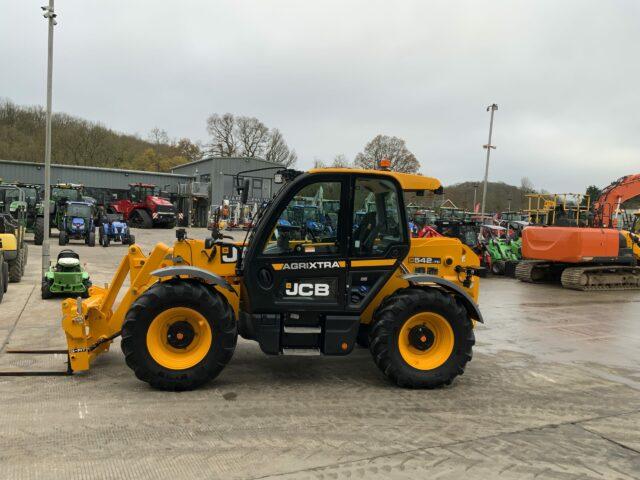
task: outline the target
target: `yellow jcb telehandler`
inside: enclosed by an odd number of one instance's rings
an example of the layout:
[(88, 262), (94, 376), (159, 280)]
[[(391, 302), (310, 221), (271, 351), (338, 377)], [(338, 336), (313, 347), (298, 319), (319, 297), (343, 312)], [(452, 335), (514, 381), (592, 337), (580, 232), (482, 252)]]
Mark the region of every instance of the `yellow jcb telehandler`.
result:
[[(173, 247), (158, 243), (147, 257), (137, 245), (131, 245), (107, 287), (92, 286), (88, 300), (64, 300), (62, 324), (67, 337), (70, 372), (88, 371), (91, 362), (119, 336), (127, 364), (140, 379), (159, 389), (190, 390), (216, 377), (232, 358), (238, 335), (256, 341), (265, 353), (275, 355), (347, 355), (357, 343), (368, 346), (376, 364), (388, 378), (402, 387), (429, 388), (450, 384), (472, 357), (475, 321), (483, 322), (477, 303), (479, 288), (479, 260), (472, 250), (456, 239), (442, 237), (425, 239), (410, 238), (404, 205), (404, 192), (441, 191), (440, 181), (432, 178), (380, 170), (317, 169), (304, 173), (286, 169), (275, 174), (286, 181), (274, 198), (260, 209), (245, 242), (230, 242), (216, 230), (205, 240), (187, 238), (185, 230), (178, 229)], [(298, 216), (299, 206), (313, 206), (313, 217)], [(118, 305), (116, 299), (128, 275), (131, 284)], [(248, 182), (238, 188), (246, 204)]]

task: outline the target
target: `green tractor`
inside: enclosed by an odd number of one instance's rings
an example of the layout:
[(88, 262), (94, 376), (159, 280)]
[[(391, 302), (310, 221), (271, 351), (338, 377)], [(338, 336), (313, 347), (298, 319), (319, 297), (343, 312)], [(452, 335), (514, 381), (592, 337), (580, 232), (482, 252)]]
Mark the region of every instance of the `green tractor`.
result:
[(71, 249), (64, 249), (58, 255), (55, 264), (50, 266), (42, 281), (41, 290), (41, 299), (48, 299), (57, 296), (81, 296), (86, 299), (89, 295), (89, 289), (92, 285), (88, 272), (81, 266), (79, 255)]
[(495, 275), (507, 275), (511, 276), (515, 275), (515, 267), (521, 258), (520, 247), (517, 240), (511, 239), (507, 234), (508, 230), (504, 227), (495, 225), (482, 225), (479, 237), (479, 244), (481, 260), (485, 268)]
[(43, 194), (43, 190), (40, 185), (23, 183), (18, 183), (17, 186), (25, 193), (26, 209), (26, 233), (34, 233), (34, 245), (42, 245), (44, 237), (44, 215)]
[(63, 223), (63, 218), (65, 214), (65, 209), (67, 202), (84, 202), (84, 189), (82, 185), (77, 184), (57, 183), (59, 184), (52, 185), (50, 199), (51, 205), (52, 225), (59, 229)]
[[(27, 206), (24, 193), (18, 186), (3, 184), (0, 187), (0, 248), (3, 257), (2, 274), (3, 279), (12, 282), (19, 282), (23, 276), (28, 257), (28, 248), (25, 242), (26, 222), (26, 214)], [(3, 290), (7, 289), (6, 284), (3, 280)]]

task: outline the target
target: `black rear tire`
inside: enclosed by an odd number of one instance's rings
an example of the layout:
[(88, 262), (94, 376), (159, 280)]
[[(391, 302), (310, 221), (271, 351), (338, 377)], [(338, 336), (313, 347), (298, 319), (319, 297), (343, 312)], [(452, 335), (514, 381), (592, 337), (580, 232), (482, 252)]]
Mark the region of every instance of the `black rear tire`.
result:
[(134, 245), (135, 243), (135, 236), (131, 234), (128, 237), (128, 245)]
[(94, 247), (96, 243), (95, 233), (94, 231), (90, 231), (88, 235), (88, 241), (87, 243), (89, 247)]
[(9, 266), (7, 262), (3, 260), (2, 265), (0, 271), (0, 277), (2, 277), (3, 287), (4, 292), (6, 292), (8, 288), (9, 280)]
[[(232, 309), (221, 294), (195, 280), (173, 280), (165, 282), (159, 282), (153, 285), (133, 303), (126, 315), (122, 328), (122, 340), (121, 345), (127, 364), (134, 372), (137, 378), (148, 383), (154, 388), (173, 391), (191, 390), (215, 378), (231, 359), (237, 342), (237, 327)], [(168, 309), (184, 307), (194, 310), (205, 318), (211, 331), (211, 344), (204, 358), (192, 367), (184, 369), (170, 369), (156, 362), (149, 351), (147, 343), (147, 332), (156, 317)]]
[(66, 232), (62, 231), (60, 231), (59, 236), (59, 245), (61, 246), (65, 246), (68, 242), (68, 236)]
[(42, 245), (44, 237), (44, 217), (37, 217), (35, 221), (34, 230), (34, 245)]
[[(455, 377), (462, 374), (467, 363), (472, 357), (472, 348), (475, 342), (472, 322), (465, 308), (450, 295), (435, 289), (408, 288), (400, 290), (386, 299), (375, 312), (370, 335), (370, 351), (376, 364), (387, 377), (401, 387), (416, 388), (434, 388), (450, 384)], [(452, 329), (454, 341), (452, 351), (443, 363), (429, 371), (415, 368), (405, 361), (400, 351), (399, 336), (402, 327), (412, 316), (425, 312), (434, 313), (444, 318)]]

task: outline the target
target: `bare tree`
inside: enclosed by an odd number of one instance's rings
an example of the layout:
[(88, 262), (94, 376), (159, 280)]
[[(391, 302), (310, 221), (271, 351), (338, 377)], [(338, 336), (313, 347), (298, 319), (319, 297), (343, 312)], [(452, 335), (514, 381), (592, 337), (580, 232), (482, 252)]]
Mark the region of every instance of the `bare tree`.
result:
[(297, 160), (298, 160), (298, 156), (295, 150), (296, 149), (292, 150), (291, 150), (286, 160), (283, 164), (285, 167), (289, 168), (296, 164)]
[(269, 129), (255, 117), (249, 117), (241, 116), (236, 118), (236, 134), (241, 150), (241, 155), (247, 157), (264, 157), (265, 147), (268, 141)]
[(334, 157), (332, 164), (332, 167), (341, 168), (349, 168), (351, 165), (349, 161), (344, 154), (339, 154)]
[(154, 158), (155, 158), (155, 168), (158, 173), (161, 169), (161, 158), (160, 151), (162, 146), (166, 146), (169, 142), (169, 138), (166, 131), (156, 126), (150, 131), (149, 138), (151, 142), (155, 145), (155, 150), (156, 154)]
[(326, 168), (326, 166), (325, 162), (321, 159), (317, 157), (314, 157), (313, 166), (313, 168)]
[(208, 117), (207, 122), (207, 130), (211, 138), (211, 142), (208, 149), (215, 155), (223, 157), (231, 157), (238, 154), (238, 143), (236, 137), (236, 120), (233, 114), (227, 113), (223, 115), (213, 114)]
[(531, 193), (535, 192), (535, 188), (533, 182), (527, 177), (522, 177), (521, 180), (521, 189), (523, 193)]
[(281, 164), (286, 167), (290, 167), (296, 163), (298, 157), (295, 150), (290, 150), (280, 131), (275, 128), (270, 130), (265, 150), (265, 159), (272, 162)]
[(378, 135), (364, 147), (364, 151), (357, 154), (354, 162), (356, 166), (367, 169), (376, 169), (380, 160), (387, 157), (391, 162), (391, 170), (400, 172), (411, 173), (416, 173), (421, 165), (414, 154), (407, 149), (405, 141), (397, 137), (382, 135)]

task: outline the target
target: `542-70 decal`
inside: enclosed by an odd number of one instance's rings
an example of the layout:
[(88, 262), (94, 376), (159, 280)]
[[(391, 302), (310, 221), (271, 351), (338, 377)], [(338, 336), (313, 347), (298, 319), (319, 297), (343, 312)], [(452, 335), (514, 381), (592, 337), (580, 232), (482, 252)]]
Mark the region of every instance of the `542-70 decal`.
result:
[(408, 261), (409, 261), (410, 264), (423, 264), (434, 265), (441, 264), (441, 258), (437, 257), (410, 257)]

